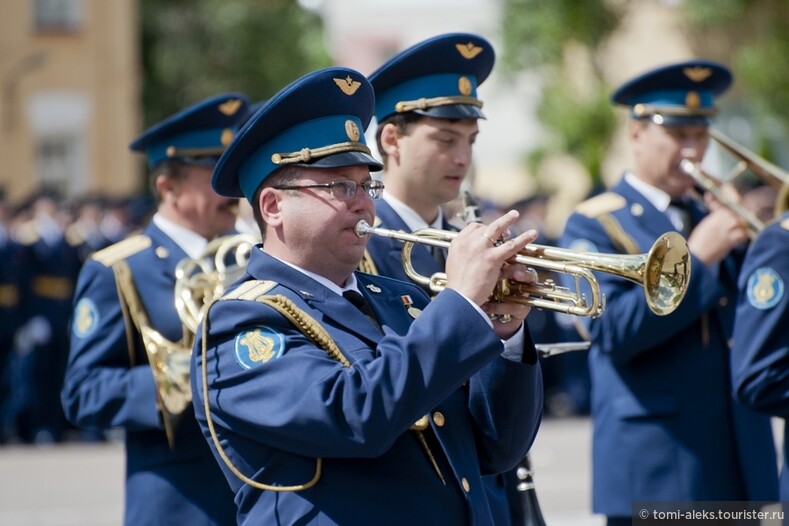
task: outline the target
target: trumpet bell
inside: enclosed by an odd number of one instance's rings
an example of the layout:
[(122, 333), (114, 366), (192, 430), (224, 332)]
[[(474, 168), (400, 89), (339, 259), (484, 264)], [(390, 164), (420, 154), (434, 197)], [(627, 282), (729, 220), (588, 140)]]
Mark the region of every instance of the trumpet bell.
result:
[(686, 240), (679, 234), (675, 232), (669, 232), (662, 235), (653, 245), (646, 258), (643, 279), (645, 297), (649, 307), (655, 314), (663, 316), (672, 312), (678, 307), (687, 291), (691, 267), (691, 262)]

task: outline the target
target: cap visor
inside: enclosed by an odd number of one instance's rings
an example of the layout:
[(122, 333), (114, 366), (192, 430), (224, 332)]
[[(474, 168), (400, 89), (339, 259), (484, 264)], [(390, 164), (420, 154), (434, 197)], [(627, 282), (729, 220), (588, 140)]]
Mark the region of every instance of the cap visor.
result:
[(455, 104), (451, 105), (439, 106), (421, 110), (412, 110), (414, 113), (434, 118), (449, 119), (484, 119), (486, 118), (481, 109), (476, 106), (461, 104)]
[(372, 156), (363, 152), (351, 151), (336, 154), (320, 158), (308, 163), (293, 163), (298, 166), (321, 168), (330, 168), (352, 166), (367, 165), (370, 171), (382, 171), (383, 165)]

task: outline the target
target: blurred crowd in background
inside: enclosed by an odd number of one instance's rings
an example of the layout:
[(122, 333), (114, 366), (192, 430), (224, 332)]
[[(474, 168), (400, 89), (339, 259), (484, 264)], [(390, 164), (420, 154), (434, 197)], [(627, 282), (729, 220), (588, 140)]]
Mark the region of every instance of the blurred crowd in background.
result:
[(55, 190), (41, 189), (19, 204), (8, 203), (4, 192), (0, 191), (0, 347), (0, 443), (27, 443), (46, 444), (74, 439), (103, 440), (105, 436), (71, 429), (63, 416), (59, 395), (68, 354), (68, 334), (72, 311), (72, 301), (78, 274), (83, 263), (96, 251), (118, 242), (146, 222), (155, 207), (152, 199), (146, 195), (130, 198), (111, 198), (98, 195), (87, 195), (66, 201)]
[[(71, 440), (100, 441), (108, 439), (104, 434), (82, 431), (71, 427), (63, 416), (59, 396), (67, 358), (73, 294), (81, 265), (95, 252), (121, 240), (145, 225), (155, 208), (153, 198), (146, 194), (128, 198), (114, 198), (98, 195), (87, 195), (67, 200), (53, 190), (41, 189), (20, 203), (11, 204), (0, 190), (0, 315), (3, 321), (0, 325), (0, 444), (15, 443), (48, 444)], [(589, 413), (590, 382), (586, 352), (569, 352), (542, 359), (545, 390), (545, 414), (549, 417), (583, 416)], [(480, 199), (477, 204), (483, 222), (487, 223), (507, 210), (518, 209), (520, 220), (513, 235), (533, 227), (540, 232), (537, 244), (553, 246), (557, 243), (546, 231), (545, 222), (552, 196), (544, 192), (538, 192), (516, 202), (502, 204)], [(535, 343), (582, 341), (572, 316), (536, 310), (527, 318)], [(766, 222), (771, 219), (776, 195), (773, 189), (750, 178), (743, 178), (738, 182), (743, 204)], [(465, 221), (459, 200), (448, 205), (447, 215), (460, 227)], [(540, 280), (556, 278), (545, 274)]]

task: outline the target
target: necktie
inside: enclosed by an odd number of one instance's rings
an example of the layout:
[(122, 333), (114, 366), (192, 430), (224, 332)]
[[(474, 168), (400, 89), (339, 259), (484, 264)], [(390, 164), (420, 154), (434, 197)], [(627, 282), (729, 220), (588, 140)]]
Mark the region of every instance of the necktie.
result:
[(446, 264), (446, 260), (443, 248), (437, 247), (430, 247), (432, 254), (433, 258), (436, 262), (442, 271), (444, 270)]
[(670, 207), (673, 211), (673, 214), (677, 221), (672, 220), (675, 226), (686, 238), (692, 229), (692, 223), (689, 205), (685, 200), (679, 199), (675, 200), (671, 200)]
[(370, 319), (380, 331), (380, 326), (371, 308), (362, 294), (354, 290), (345, 290), (342, 295), (346, 299)]

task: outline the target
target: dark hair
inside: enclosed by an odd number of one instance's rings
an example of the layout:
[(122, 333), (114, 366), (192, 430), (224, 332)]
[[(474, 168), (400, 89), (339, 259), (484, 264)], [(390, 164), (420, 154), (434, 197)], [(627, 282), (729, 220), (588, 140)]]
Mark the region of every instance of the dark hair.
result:
[(412, 112), (405, 112), (392, 115), (379, 123), (376, 132), (376, 141), (377, 147), (385, 168), (387, 164), (388, 158), (387, 154), (384, 149), (381, 141), (381, 137), (384, 126), (389, 123), (393, 124), (401, 135), (407, 135), (410, 131), (410, 127), (415, 123), (424, 118), (425, 116)]
[(187, 173), (186, 164), (177, 160), (165, 160), (153, 166), (150, 177), (150, 186), (151, 194), (155, 197), (157, 205), (161, 202), (161, 196), (157, 190), (156, 186), (156, 182), (159, 177), (166, 177), (176, 181), (185, 178)]

